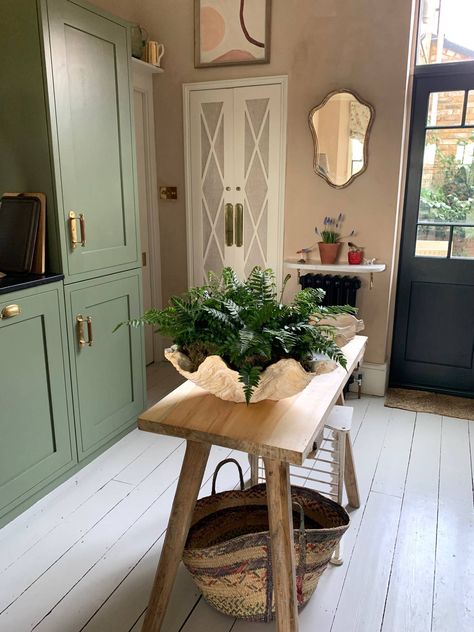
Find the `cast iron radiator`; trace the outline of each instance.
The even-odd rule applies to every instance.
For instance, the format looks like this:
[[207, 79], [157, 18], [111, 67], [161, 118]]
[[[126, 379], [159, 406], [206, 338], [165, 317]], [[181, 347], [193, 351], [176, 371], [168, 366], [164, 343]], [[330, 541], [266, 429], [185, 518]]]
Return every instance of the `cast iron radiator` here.
[[340, 305], [349, 305], [356, 307], [357, 290], [361, 287], [361, 280], [357, 277], [333, 275], [310, 274], [300, 276], [300, 283], [303, 289], [308, 287], [324, 289], [326, 293], [324, 298], [323, 305], [327, 306]]

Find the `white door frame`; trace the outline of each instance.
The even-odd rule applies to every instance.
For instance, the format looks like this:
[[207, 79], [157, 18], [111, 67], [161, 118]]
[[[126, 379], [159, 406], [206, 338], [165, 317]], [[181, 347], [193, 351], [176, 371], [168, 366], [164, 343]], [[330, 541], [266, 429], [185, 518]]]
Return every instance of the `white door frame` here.
[[194, 263], [192, 255], [193, 248], [192, 193], [191, 162], [190, 96], [193, 91], [213, 90], [227, 88], [247, 87], [269, 85], [280, 85], [282, 92], [282, 111], [280, 135], [281, 160], [279, 182], [279, 202], [277, 211], [278, 223], [277, 249], [281, 254], [275, 272], [277, 287], [281, 286], [283, 278], [284, 218], [286, 168], [286, 151], [288, 76], [283, 74], [276, 76], [256, 77], [228, 80], [222, 80], [205, 82], [187, 83], [183, 84], [183, 114], [185, 161], [185, 194], [186, 214], [188, 286], [192, 287], [194, 276]]
[[[137, 64], [132, 58], [133, 72], [133, 89], [143, 95], [145, 139], [146, 144], [145, 151], [145, 173], [147, 205], [147, 217], [149, 230], [148, 239], [149, 265], [151, 285], [151, 297], [153, 308], [162, 309], [161, 257], [160, 244], [159, 213], [157, 178], [156, 153], [156, 139], [155, 132], [153, 82], [154, 73], [152, 67], [151, 72], [143, 63]], [[163, 351], [164, 347], [162, 336], [154, 335], [153, 340], [154, 362], [163, 360]]]

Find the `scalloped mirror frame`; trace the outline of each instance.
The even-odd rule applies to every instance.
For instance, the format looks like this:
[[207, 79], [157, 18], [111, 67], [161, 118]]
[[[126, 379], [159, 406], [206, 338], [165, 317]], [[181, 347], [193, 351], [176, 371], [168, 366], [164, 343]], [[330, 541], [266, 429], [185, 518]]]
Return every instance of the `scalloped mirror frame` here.
[[[308, 121], [313, 139], [314, 152], [313, 163], [313, 169], [315, 173], [327, 182], [332, 188], [340, 189], [348, 187], [357, 177], [361, 175], [367, 170], [369, 157], [368, 148], [371, 131], [375, 117], [375, 108], [368, 102], [361, 98], [358, 94], [351, 90], [347, 89], [339, 89], [331, 92], [316, 106], [312, 108], [309, 114]], [[342, 184], [337, 184], [330, 180], [327, 175], [320, 171], [318, 161], [318, 137], [313, 122], [313, 116], [315, 112], [323, 108], [330, 99], [339, 94], [349, 94], [355, 98], [360, 104], [368, 108], [370, 112], [370, 117], [365, 136], [363, 150], [364, 164], [361, 170], [351, 176], [349, 180]]]

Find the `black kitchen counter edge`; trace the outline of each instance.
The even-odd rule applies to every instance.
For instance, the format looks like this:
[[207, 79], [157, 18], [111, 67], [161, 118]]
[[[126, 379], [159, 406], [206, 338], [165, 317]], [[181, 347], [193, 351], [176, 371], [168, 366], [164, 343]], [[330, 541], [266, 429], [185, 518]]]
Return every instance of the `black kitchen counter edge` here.
[[36, 274], [31, 273], [29, 274], [8, 274], [4, 277], [0, 278], [0, 295], [26, 289], [55, 282], [62, 281], [65, 275], [56, 273]]

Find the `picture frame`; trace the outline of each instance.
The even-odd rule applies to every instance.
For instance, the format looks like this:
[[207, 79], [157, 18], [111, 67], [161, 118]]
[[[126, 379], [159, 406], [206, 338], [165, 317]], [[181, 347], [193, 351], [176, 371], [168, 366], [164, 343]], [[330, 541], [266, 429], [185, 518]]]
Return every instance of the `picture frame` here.
[[270, 63], [271, 23], [271, 0], [195, 0], [194, 8], [195, 12], [195, 68], [257, 64]]

